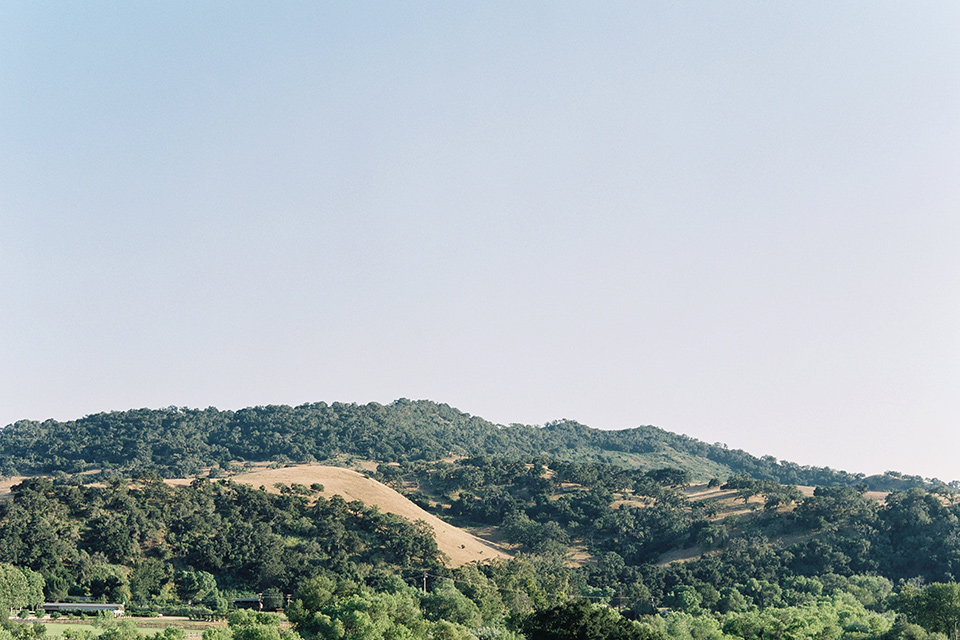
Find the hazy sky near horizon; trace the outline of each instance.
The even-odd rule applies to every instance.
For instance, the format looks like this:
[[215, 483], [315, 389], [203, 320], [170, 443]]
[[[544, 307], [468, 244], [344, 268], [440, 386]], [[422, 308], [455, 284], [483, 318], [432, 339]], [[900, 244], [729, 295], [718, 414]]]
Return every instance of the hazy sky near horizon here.
[[960, 474], [960, 2], [481, 3], [171, 2], [0, 3], [0, 426], [21, 419], [71, 419], [101, 411], [170, 406], [237, 408], [254, 405], [428, 398], [501, 423], [539, 423], [566, 417], [606, 430], [647, 424], [795, 462], [873, 473], [892, 469], [951, 481]]

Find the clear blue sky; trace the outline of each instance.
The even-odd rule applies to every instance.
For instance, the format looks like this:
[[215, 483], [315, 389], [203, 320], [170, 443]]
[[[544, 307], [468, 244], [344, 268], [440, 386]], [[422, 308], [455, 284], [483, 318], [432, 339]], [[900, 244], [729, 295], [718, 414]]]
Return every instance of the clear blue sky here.
[[960, 476], [960, 2], [504, 3], [0, 2], [0, 425], [20, 419], [70, 419], [101, 411], [170, 406], [237, 408], [260, 404], [429, 398], [504, 424], [569, 418], [607, 430], [648, 424], [788, 460], [870, 473], [891, 469], [949, 480]]

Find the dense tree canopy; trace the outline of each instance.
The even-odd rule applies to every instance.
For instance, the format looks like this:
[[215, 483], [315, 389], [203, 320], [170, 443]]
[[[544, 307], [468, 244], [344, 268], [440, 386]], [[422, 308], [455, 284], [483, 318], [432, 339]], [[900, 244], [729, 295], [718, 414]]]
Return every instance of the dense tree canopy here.
[[60, 485], [38, 477], [15, 486], [13, 500], [0, 502], [0, 560], [43, 575], [50, 598], [73, 595], [147, 604], [173, 602], [221, 605], [218, 586], [257, 592], [273, 586], [290, 592], [299, 581], [323, 568], [348, 575], [415, 566], [418, 570], [440, 568], [441, 558], [431, 531], [424, 526], [336, 496], [329, 500], [287, 493], [278, 495], [225, 481], [197, 480], [189, 486], [171, 487], [155, 479], [142, 479], [131, 485], [118, 481], [106, 487]]
[[[669, 459], [693, 468], [694, 475], [704, 478], [737, 473], [787, 483], [853, 485], [864, 480], [863, 476], [782, 462], [768, 456], [760, 458], [720, 445], [711, 445], [648, 425], [616, 432], [593, 429], [572, 421], [560, 421], [537, 427], [519, 425], [499, 426], [442, 404], [401, 399], [387, 406], [374, 403], [363, 405], [341, 403], [254, 407], [234, 411], [176, 408], [101, 413], [66, 422], [22, 420], [0, 429], [0, 474], [75, 472], [104, 467], [125, 470], [158, 469], [167, 477], [189, 477], [215, 461], [224, 464], [234, 460], [321, 461], [344, 453], [378, 461], [437, 460], [452, 453], [465, 456], [492, 455], [517, 458], [544, 455], [565, 459], [617, 459], [625, 463], [649, 467], [664, 467]], [[914, 483], [914, 478], [886, 477], [886, 482]]]

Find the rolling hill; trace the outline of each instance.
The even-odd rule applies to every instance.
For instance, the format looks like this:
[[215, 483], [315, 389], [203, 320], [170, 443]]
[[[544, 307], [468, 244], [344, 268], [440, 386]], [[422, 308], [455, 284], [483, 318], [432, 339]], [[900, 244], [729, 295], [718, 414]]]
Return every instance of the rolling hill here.
[[[854, 593], [881, 608], [895, 583], [951, 581], [960, 573], [960, 503], [948, 487], [890, 473], [877, 479], [756, 457], [649, 427], [607, 433], [565, 420], [540, 427], [496, 425], [441, 404], [400, 400], [388, 406], [327, 404], [251, 408], [238, 411], [170, 409], [104, 413], [71, 421], [19, 422], [0, 430], [0, 463], [10, 479], [0, 485], [0, 547], [0, 562], [40, 573], [50, 598], [70, 596], [129, 600], [152, 612], [223, 610], [222, 596], [277, 590], [288, 593], [305, 584], [348, 598], [363, 588], [391, 593], [433, 580], [437, 596], [419, 596], [427, 609], [493, 593], [491, 619], [572, 597], [616, 600], [637, 613], [677, 606], [687, 595], [716, 613], [798, 605], [828, 593]], [[193, 592], [200, 583], [211, 587], [203, 598]], [[871, 480], [879, 485], [890, 494], [868, 491]]]
[[[232, 461], [315, 463], [349, 456], [383, 462], [440, 459], [452, 454], [463, 456], [490, 455], [517, 459], [544, 456], [573, 461], [599, 461], [639, 469], [674, 467], [688, 471], [697, 481], [740, 474], [792, 484], [853, 486], [868, 479], [861, 474], [800, 465], [707, 443], [648, 425], [619, 431], [602, 431], [566, 419], [541, 426], [498, 425], [440, 403], [400, 399], [388, 405], [372, 404], [315, 403], [296, 407], [282, 406], [251, 407], [237, 411], [187, 408], [145, 409], [95, 414], [71, 421], [18, 421], [0, 429], [0, 475], [76, 473], [92, 469], [114, 469], [124, 473], [154, 468], [167, 477], [189, 477], [214, 462], [226, 467]], [[922, 478], [892, 478], [893, 483], [922, 483]]]

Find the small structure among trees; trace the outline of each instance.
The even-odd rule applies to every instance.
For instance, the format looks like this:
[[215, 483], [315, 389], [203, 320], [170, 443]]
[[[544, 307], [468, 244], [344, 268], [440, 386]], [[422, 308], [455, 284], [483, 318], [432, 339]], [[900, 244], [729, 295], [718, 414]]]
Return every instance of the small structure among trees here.
[[110, 613], [115, 617], [120, 617], [124, 615], [124, 605], [113, 603], [58, 603], [45, 603], [41, 606], [46, 613], [82, 613], [91, 614]]
[[289, 603], [291, 596], [287, 594], [286, 598], [279, 589], [273, 588], [269, 588], [254, 598], [232, 598], [231, 602], [234, 608], [261, 611], [280, 612], [284, 610], [285, 601]]

